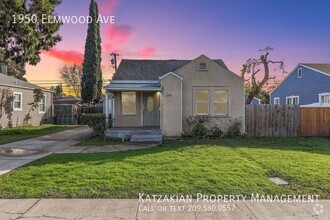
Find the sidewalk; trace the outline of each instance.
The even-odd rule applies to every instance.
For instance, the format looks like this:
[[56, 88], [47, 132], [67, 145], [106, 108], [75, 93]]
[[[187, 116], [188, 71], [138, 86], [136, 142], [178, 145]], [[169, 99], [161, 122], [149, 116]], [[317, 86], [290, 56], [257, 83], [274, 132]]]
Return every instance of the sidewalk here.
[[[13, 219], [24, 219], [28, 220], [37, 219], [82, 219], [86, 220], [91, 219], [101, 220], [120, 219], [137, 220], [151, 219], [159, 220], [168, 219], [188, 220], [223, 219], [249, 219], [253, 220], [258, 219], [262, 220], [273, 219], [285, 220], [318, 219], [322, 220], [329, 219], [330, 213], [330, 200], [321, 200], [316, 203], [259, 203], [250, 201], [230, 203], [223, 202], [219, 203], [204, 203], [193, 200], [192, 203], [151, 203], [139, 202], [138, 199], [133, 200], [97, 199], [31, 199], [21, 200], [0, 200], [0, 220]], [[194, 211], [197, 207], [215, 208], [218, 211]], [[219, 210], [225, 207], [230, 210]]]

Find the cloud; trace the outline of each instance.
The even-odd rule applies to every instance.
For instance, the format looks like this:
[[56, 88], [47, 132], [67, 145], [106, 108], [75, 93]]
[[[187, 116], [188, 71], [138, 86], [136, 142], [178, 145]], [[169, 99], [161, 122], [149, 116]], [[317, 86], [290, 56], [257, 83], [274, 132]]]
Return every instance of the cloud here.
[[99, 4], [98, 6], [100, 14], [106, 15], [114, 12], [116, 7], [118, 3], [118, 0], [102, 0]]
[[134, 28], [128, 25], [112, 25], [107, 27], [106, 34], [107, 40], [113, 43], [125, 43], [129, 41], [131, 37], [134, 32]]
[[140, 50], [137, 51], [139, 52], [137, 52], [139, 56], [142, 56], [144, 58], [148, 58], [154, 55], [155, 55], [156, 51], [156, 49], [155, 48], [151, 46], [148, 46]]
[[55, 58], [69, 64], [76, 64], [81, 65], [83, 62], [83, 54], [77, 51], [71, 51], [73, 50], [68, 51], [64, 50], [59, 50], [55, 47], [48, 51], [43, 50], [42, 53]]

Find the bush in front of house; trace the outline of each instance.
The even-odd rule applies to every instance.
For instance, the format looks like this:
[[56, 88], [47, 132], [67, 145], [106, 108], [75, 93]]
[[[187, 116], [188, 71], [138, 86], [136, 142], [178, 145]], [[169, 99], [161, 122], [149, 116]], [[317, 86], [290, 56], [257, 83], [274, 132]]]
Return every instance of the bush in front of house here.
[[194, 126], [191, 131], [191, 135], [193, 138], [200, 139], [204, 139], [208, 138], [209, 134], [208, 136], [209, 131], [202, 123], [198, 123], [195, 125]]
[[242, 122], [239, 120], [235, 120], [235, 121], [231, 123], [228, 127], [226, 131], [226, 136], [231, 138], [233, 137], [237, 137], [241, 135]]
[[81, 115], [80, 122], [81, 120], [81, 124], [86, 125], [87, 125], [92, 128], [95, 134], [103, 138], [103, 139], [105, 138], [106, 124], [106, 118], [104, 114], [100, 113], [96, 113], [94, 114], [85, 114]]

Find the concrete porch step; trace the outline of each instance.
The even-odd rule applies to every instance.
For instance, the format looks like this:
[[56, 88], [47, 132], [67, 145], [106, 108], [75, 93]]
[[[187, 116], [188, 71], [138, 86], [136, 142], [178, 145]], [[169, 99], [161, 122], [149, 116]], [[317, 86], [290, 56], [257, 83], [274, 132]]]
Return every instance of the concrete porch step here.
[[131, 137], [130, 140], [132, 142], [161, 142], [163, 137], [160, 131], [136, 131], [138, 132], [133, 132]]

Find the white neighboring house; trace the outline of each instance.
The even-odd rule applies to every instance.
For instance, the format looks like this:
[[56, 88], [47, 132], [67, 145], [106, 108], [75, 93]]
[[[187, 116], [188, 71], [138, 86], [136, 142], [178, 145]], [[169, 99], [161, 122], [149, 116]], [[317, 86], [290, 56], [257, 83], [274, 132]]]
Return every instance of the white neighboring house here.
[[[30, 115], [31, 118], [27, 121], [29, 125], [38, 125], [46, 123], [53, 123], [52, 111], [53, 95], [53, 91], [41, 87], [22, 80], [17, 79], [11, 76], [7, 76], [6, 67], [2, 66], [0, 69], [1, 70], [0, 77], [0, 99], [3, 91], [9, 89], [9, 93], [12, 97], [13, 100], [9, 105], [11, 104], [9, 112], [2, 108], [2, 115], [0, 119], [0, 127], [14, 127], [23, 125], [23, 120], [30, 111]], [[34, 102], [34, 89], [41, 89], [44, 95], [43, 99], [39, 103], [38, 109], [31, 111], [30, 110], [32, 105], [28, 104]]]

